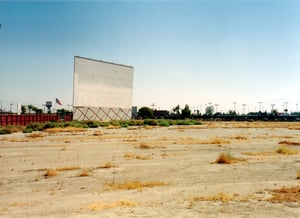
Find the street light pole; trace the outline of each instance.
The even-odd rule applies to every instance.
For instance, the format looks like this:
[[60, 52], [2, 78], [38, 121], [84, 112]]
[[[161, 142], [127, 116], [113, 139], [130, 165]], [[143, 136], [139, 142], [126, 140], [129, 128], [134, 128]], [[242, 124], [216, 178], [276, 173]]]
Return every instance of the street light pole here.
[[245, 116], [245, 107], [248, 105], [246, 104], [242, 104], [243, 108], [243, 113]]
[[275, 104], [271, 104], [271, 109], [272, 107], [271, 112], [272, 114], [274, 109]]
[[258, 111], [263, 112], [261, 110], [261, 106], [262, 102], [258, 102], [260, 106], [260, 110]]
[[284, 102], [285, 106], [286, 106], [285, 111], [287, 115], [288, 111], [287, 106], [288, 102]]
[[10, 115], [12, 112], [12, 108], [11, 110], [13, 103], [10, 103]]
[[215, 113], [219, 112], [218, 111], [217, 109], [219, 105], [220, 104], [215, 104], [216, 109]]
[[236, 114], [236, 106], [237, 102], [233, 102], [234, 106], [234, 111]]

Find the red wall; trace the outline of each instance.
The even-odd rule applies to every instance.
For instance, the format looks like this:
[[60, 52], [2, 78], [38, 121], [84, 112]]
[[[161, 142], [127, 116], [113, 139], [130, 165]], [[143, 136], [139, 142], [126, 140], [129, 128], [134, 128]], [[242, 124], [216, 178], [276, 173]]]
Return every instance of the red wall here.
[[[0, 126], [13, 125], [20, 125], [25, 126], [29, 124], [30, 123], [36, 122], [39, 123], [43, 123], [51, 121], [61, 122], [61, 119], [59, 115], [52, 115], [44, 114], [42, 115], [0, 115]], [[65, 115], [64, 117], [64, 121], [71, 121], [72, 119], [72, 115]]]

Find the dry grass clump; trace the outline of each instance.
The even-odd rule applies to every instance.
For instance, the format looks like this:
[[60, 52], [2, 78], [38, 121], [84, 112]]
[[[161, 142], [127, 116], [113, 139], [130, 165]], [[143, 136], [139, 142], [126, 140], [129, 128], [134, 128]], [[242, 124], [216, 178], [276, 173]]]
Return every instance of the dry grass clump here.
[[135, 159], [142, 160], [148, 160], [152, 159], [151, 155], [140, 155], [132, 153], [125, 153], [124, 156], [127, 160]]
[[158, 181], [150, 182], [145, 182], [135, 181], [131, 181], [133, 182], [117, 183], [111, 183], [107, 184], [108, 188], [112, 190], [137, 190], [142, 191], [143, 188], [150, 188], [158, 186], [163, 186], [167, 185], [167, 183]]
[[118, 129], [123, 128], [121, 126], [109, 125], [108, 124], [107, 129]]
[[83, 128], [71, 127], [59, 128], [61, 127], [54, 127], [56, 128], [51, 128], [44, 130], [45, 132], [52, 133], [68, 132], [70, 133], [81, 132], [87, 131], [87, 128]]
[[80, 169], [80, 167], [76, 166], [70, 166], [66, 167], [61, 167], [54, 169], [59, 172], [64, 171], [71, 171]]
[[200, 140], [195, 138], [189, 137], [185, 138], [183, 138], [177, 141], [176, 140], [176, 144], [189, 145], [206, 144], [226, 144], [230, 143], [230, 141], [226, 139], [218, 138], [218, 137], [206, 140]]
[[281, 147], [279, 148], [275, 151], [279, 154], [289, 155], [293, 155], [298, 154], [298, 151], [294, 150], [284, 147]]
[[8, 140], [10, 141], [8, 142], [30, 142], [30, 140], [29, 139], [17, 138], [12, 138]]
[[90, 175], [89, 171], [85, 170], [83, 170], [79, 175], [79, 177], [85, 177], [90, 176]]
[[291, 202], [300, 202], [300, 186], [293, 186], [295, 187], [286, 188], [288, 187], [283, 187], [279, 189], [270, 190], [272, 193], [272, 197], [267, 200], [273, 203]]
[[107, 203], [97, 202], [90, 204], [84, 207], [83, 209], [87, 209], [92, 211], [96, 211], [109, 209], [119, 207], [135, 207], [137, 204], [135, 202], [126, 200], [122, 200], [115, 202], [111, 203]]
[[300, 179], [300, 168], [297, 172], [296, 179]]
[[105, 169], [114, 168], [118, 167], [118, 166], [110, 162], [106, 162], [101, 166], [98, 168]]
[[246, 140], [249, 138], [247, 136], [243, 135], [237, 135], [233, 137], [234, 139], [241, 140]]
[[46, 169], [46, 173], [43, 175], [46, 177], [52, 177], [57, 175], [57, 174], [56, 170], [52, 169]]
[[245, 159], [240, 158], [236, 158], [232, 156], [228, 151], [228, 153], [224, 153], [224, 152], [220, 154], [216, 160], [215, 163], [222, 164], [229, 164], [245, 161]]
[[203, 144], [226, 144], [230, 143], [230, 141], [225, 139], [217, 138], [213, 138], [215, 139], [211, 139], [207, 141], [204, 141]]
[[38, 133], [32, 133], [25, 136], [28, 138], [41, 138], [46, 136], [41, 132], [36, 132]]
[[99, 130], [96, 130], [93, 134], [93, 136], [101, 136], [102, 134], [103, 133]]
[[277, 144], [291, 145], [300, 145], [300, 142], [291, 141], [285, 140], [281, 141]]
[[230, 164], [232, 163], [232, 159], [231, 155], [223, 153], [221, 153], [218, 157], [216, 161], [215, 162], [215, 163], [224, 164]]
[[219, 201], [225, 203], [226, 203], [234, 199], [234, 196], [231, 196], [226, 194], [222, 192], [216, 195], [210, 196], [202, 196], [194, 197], [193, 196], [192, 201], [212, 201], [216, 202]]
[[138, 147], [142, 149], [149, 149], [153, 147], [145, 143], [141, 143]]
[[259, 152], [242, 152], [243, 155], [254, 156], [267, 156], [274, 155], [275, 153], [271, 151], [263, 151]]
[[293, 126], [288, 126], [288, 129], [293, 130], [300, 130], [300, 126], [299, 125], [295, 125]]

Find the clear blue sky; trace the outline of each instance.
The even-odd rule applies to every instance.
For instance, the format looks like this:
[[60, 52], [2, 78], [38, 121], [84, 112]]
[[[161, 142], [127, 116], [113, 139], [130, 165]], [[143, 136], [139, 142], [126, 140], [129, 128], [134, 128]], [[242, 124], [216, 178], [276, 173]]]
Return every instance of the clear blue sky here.
[[42, 108], [42, 104], [47, 100], [54, 101], [56, 97], [65, 105], [72, 104], [73, 74], [73, 59], [75, 55], [134, 66], [134, 89], [133, 104], [139, 106], [150, 106], [153, 102], [159, 109], [170, 109], [178, 104], [188, 104], [193, 108], [203, 109], [208, 103], [219, 104], [218, 109], [225, 112], [233, 108], [233, 102], [237, 102], [237, 110], [243, 112], [242, 104], [247, 104], [246, 111], [256, 111], [259, 107], [258, 102], [262, 102], [262, 109], [270, 110], [270, 103], [276, 104], [275, 108], [282, 112], [284, 102], [289, 102], [288, 107], [291, 111], [296, 111], [296, 104], [300, 102], [300, 1], [233, 1], [94, 1], [90, 2], [82, 1], [0, 1], [0, 99], [7, 110], [10, 103], [32, 104]]

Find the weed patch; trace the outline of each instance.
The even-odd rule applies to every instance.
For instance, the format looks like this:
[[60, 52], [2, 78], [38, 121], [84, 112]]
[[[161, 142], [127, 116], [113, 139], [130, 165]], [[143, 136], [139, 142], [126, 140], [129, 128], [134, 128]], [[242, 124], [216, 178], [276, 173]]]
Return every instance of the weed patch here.
[[81, 209], [87, 209], [93, 211], [105, 210], [114, 208], [119, 207], [123, 207], [121, 208], [128, 207], [135, 207], [137, 204], [135, 202], [126, 200], [121, 200], [116, 202], [110, 203], [95, 202], [84, 207]]
[[114, 163], [108, 162], [105, 163], [101, 166], [99, 168], [104, 169], [115, 168], [119, 166], [112, 164]]
[[290, 145], [300, 145], [300, 142], [291, 141], [285, 140], [281, 141], [277, 144]]
[[59, 128], [61, 127], [55, 127], [44, 130], [49, 133], [55, 133], [66, 132], [71, 133], [78, 132], [82, 132], [86, 131], [86, 128], [77, 127], [73, 127], [69, 126], [71, 127]]
[[70, 166], [66, 167], [60, 167], [55, 169], [55, 171], [61, 172], [62, 171], [71, 171], [80, 169], [80, 167], [76, 166]]
[[152, 159], [151, 155], [140, 155], [132, 153], [125, 153], [124, 156], [127, 160], [135, 159], [142, 160], [148, 160]]
[[153, 148], [153, 147], [145, 143], [143, 143], [139, 145], [138, 148], [145, 149], [149, 149]]
[[246, 140], [249, 138], [247, 136], [243, 135], [239, 135], [232, 137], [237, 140]]
[[212, 201], [216, 202], [220, 201], [221, 202], [226, 203], [234, 199], [234, 196], [231, 196], [226, 194], [222, 192], [215, 195], [209, 196], [202, 196], [194, 197], [193, 196], [192, 201]]
[[131, 181], [133, 182], [117, 183], [111, 183], [107, 184], [108, 188], [112, 190], [137, 190], [142, 191], [143, 188], [152, 188], [158, 186], [163, 186], [167, 185], [167, 183], [158, 181], [150, 182], [145, 182], [135, 181]]
[[272, 197], [268, 199], [268, 201], [274, 203], [291, 202], [300, 202], [300, 186], [293, 186], [295, 187], [286, 188], [288, 187], [283, 187], [279, 189], [269, 190], [272, 194]]
[[298, 151], [294, 150], [284, 147], [281, 147], [277, 149], [276, 152], [276, 153], [280, 154], [289, 155], [293, 155], [298, 154]]
[[27, 135], [26, 136], [26, 137], [31, 138], [41, 138], [45, 136], [44, 134], [39, 132], [40, 133], [34, 133]]

